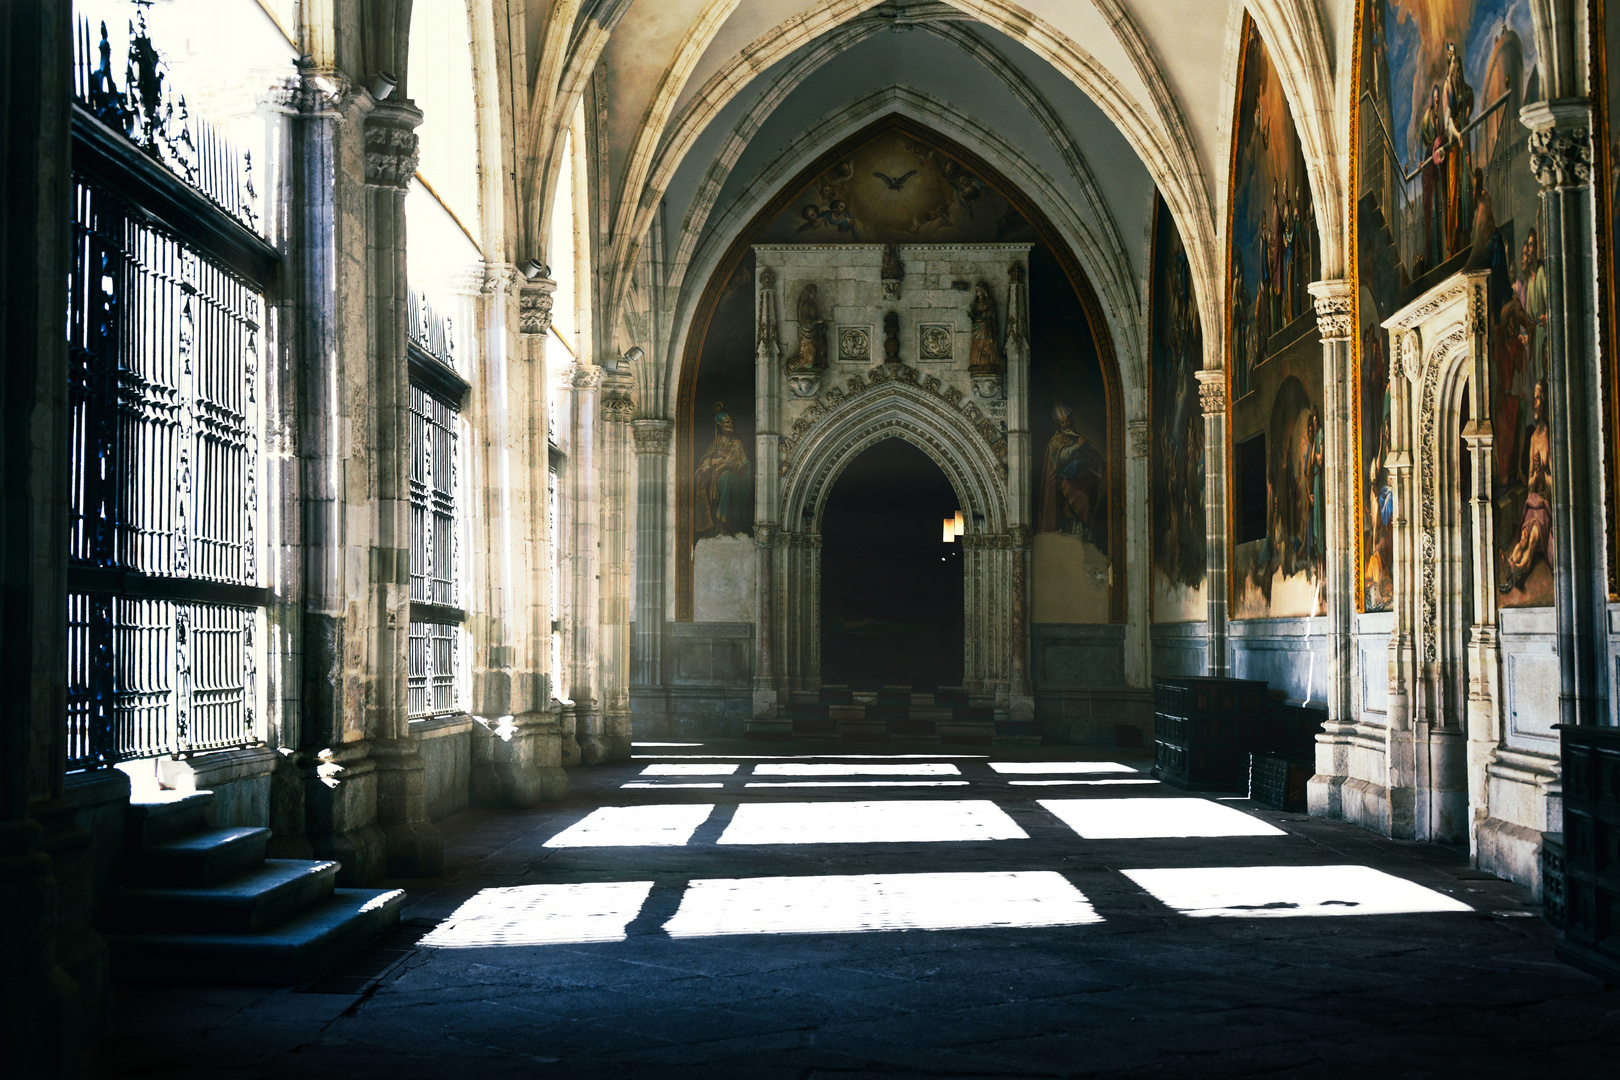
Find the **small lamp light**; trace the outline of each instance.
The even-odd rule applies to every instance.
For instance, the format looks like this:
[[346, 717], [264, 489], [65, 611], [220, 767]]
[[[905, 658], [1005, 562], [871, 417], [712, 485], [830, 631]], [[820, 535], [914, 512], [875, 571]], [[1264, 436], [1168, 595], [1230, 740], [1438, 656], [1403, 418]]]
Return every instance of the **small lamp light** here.
[[542, 277], [549, 277], [550, 270], [548, 266], [536, 259], [530, 258], [520, 268], [526, 280], [533, 281]]
[[638, 346], [633, 346], [626, 350], [622, 357], [610, 355], [604, 358], [602, 366], [610, 374], [616, 373], [623, 362], [638, 363], [644, 358], [644, 351]]
[[943, 520], [942, 542], [947, 543], [951, 543], [956, 540], [955, 521], [954, 517], [945, 517]]
[[964, 516], [962, 510], [956, 510], [952, 523], [955, 537], [960, 537], [964, 535], [965, 529]]
[[386, 71], [378, 71], [371, 81], [369, 88], [372, 97], [378, 101], [385, 101], [391, 96], [398, 84], [398, 79], [394, 74]]

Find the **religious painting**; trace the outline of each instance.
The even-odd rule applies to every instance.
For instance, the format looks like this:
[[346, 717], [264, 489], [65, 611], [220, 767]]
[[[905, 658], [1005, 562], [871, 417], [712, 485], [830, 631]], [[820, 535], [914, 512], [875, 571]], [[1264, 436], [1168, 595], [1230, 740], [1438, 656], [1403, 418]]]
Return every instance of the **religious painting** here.
[[1309, 284], [1319, 277], [1319, 245], [1312, 198], [1299, 139], [1277, 72], [1253, 21], [1245, 15], [1233, 153], [1228, 245], [1229, 435], [1233, 444], [1256, 450], [1240, 459], [1252, 465], [1241, 469], [1235, 452], [1231, 488], [1235, 505], [1245, 512], [1234, 516], [1230, 611], [1233, 618], [1314, 616], [1327, 613], [1324, 589], [1326, 541], [1323, 493], [1322, 356]]
[[1035, 232], [1008, 199], [966, 165], [907, 132], [891, 128], [843, 156], [792, 196], [786, 207], [759, 233], [757, 243], [968, 243], [1032, 240]]
[[1058, 262], [1044, 246], [1031, 250], [1029, 282], [1030, 332], [1030, 375], [1029, 408], [1032, 450], [1033, 590], [1032, 622], [1045, 623], [1092, 623], [1110, 621], [1110, 484], [1107, 396], [1097, 348], [1085, 311]]
[[1203, 365], [1202, 329], [1188, 258], [1163, 197], [1156, 197], [1150, 296], [1150, 380], [1149, 465], [1152, 570], [1151, 597], [1154, 622], [1198, 621], [1205, 618], [1206, 539], [1204, 422], [1196, 373]]
[[1549, 330], [1547, 281], [1542, 252], [1539, 190], [1528, 164], [1528, 131], [1518, 119], [1521, 107], [1542, 97], [1535, 65], [1536, 48], [1528, 0], [1363, 0], [1358, 51], [1354, 220], [1356, 261], [1359, 479], [1360, 602], [1367, 611], [1388, 610], [1392, 601], [1391, 530], [1396, 510], [1383, 460], [1388, 448], [1389, 337], [1381, 322], [1458, 271], [1490, 271], [1486, 297], [1494, 443], [1492, 482], [1498, 606], [1542, 606], [1552, 604], [1550, 482], [1544, 402]]
[[690, 495], [693, 583], [699, 621], [741, 621], [752, 618], [754, 483], [752, 463], [754, 448], [754, 260], [751, 252], [726, 281], [704, 337], [695, 390], [695, 407], [691, 425], [693, 467], [686, 483]]
[[1608, 589], [1612, 600], [1620, 596], [1620, 481], [1620, 462], [1615, 459], [1620, 440], [1620, 388], [1616, 384], [1613, 351], [1620, 340], [1620, 245], [1620, 125], [1615, 111], [1620, 108], [1620, 0], [1594, 0], [1591, 16], [1594, 97], [1598, 122], [1597, 179], [1599, 250], [1603, 285], [1600, 296], [1604, 310], [1602, 355], [1610, 358], [1606, 386], [1605, 433], [1609, 478], [1608, 534], [1609, 538]]

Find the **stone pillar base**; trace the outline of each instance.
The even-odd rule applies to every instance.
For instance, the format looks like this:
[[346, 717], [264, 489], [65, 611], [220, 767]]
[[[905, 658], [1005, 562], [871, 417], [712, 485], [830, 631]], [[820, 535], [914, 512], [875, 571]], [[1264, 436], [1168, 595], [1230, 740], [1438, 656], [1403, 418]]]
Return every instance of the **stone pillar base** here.
[[443, 839], [427, 816], [426, 769], [414, 738], [375, 740], [370, 749], [370, 756], [376, 767], [377, 793], [377, 818], [385, 839], [387, 873], [391, 877], [435, 877], [443, 874]]
[[559, 766], [575, 766], [581, 763], [583, 753], [576, 734], [583, 722], [582, 717], [588, 717], [589, 704], [575, 704], [564, 706], [559, 716]]
[[607, 716], [604, 726], [605, 762], [630, 761], [632, 753], [632, 716], [629, 707], [622, 710], [616, 710]]
[[[376, 765], [369, 759], [367, 743], [355, 742], [315, 755], [301, 755], [297, 762], [304, 803], [304, 825], [309, 857], [340, 862], [337, 883], [341, 888], [369, 885], [386, 875], [386, 840], [377, 823], [377, 788]], [[278, 843], [278, 852], [305, 845]]]
[[491, 808], [525, 808], [564, 797], [568, 789], [568, 777], [561, 765], [561, 721], [558, 713], [536, 712], [490, 721], [480, 720], [473, 730], [470, 802], [472, 806]]
[[0, 1001], [11, 1037], [0, 1039], [0, 1073], [7, 1076], [67, 1078], [80, 1076], [79, 1058], [84, 1024], [79, 987], [56, 960], [58, 905], [58, 888], [51, 857], [40, 849], [46, 831], [35, 821], [0, 822], [0, 910], [7, 913], [6, 933], [0, 936]]

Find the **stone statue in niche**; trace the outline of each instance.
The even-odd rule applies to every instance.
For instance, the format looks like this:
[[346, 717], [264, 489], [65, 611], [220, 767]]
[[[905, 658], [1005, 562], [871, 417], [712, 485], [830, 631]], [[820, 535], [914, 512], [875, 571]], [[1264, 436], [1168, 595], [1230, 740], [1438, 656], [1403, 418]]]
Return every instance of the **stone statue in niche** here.
[[899, 353], [899, 317], [896, 311], [890, 311], [884, 315], [884, 364], [897, 366], [901, 364]]
[[897, 245], [892, 242], [884, 244], [880, 274], [884, 300], [891, 301], [901, 299], [901, 282], [905, 276], [904, 265], [900, 258]]
[[969, 356], [969, 370], [976, 396], [983, 398], [999, 398], [1001, 394], [1001, 377], [1005, 369], [1005, 361], [998, 344], [998, 326], [996, 308], [988, 282], [980, 281], [974, 287], [973, 298], [969, 306], [971, 325], [971, 340]]
[[820, 375], [827, 365], [826, 325], [818, 303], [818, 287], [813, 283], [807, 283], [801, 291], [797, 304], [799, 346], [797, 354], [788, 361], [787, 368], [790, 388], [795, 395], [802, 398], [813, 397], [818, 392]]
[[710, 445], [694, 471], [695, 537], [700, 538], [729, 536], [747, 532], [749, 527], [751, 484], [751, 466], [742, 440], [736, 436], [734, 422], [721, 401], [713, 406], [714, 437]]

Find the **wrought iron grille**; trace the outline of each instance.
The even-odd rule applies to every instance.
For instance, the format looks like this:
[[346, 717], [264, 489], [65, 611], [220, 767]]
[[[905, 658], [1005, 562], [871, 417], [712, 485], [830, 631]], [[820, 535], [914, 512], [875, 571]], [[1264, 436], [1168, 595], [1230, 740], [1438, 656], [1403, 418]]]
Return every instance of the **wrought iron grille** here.
[[107, 126], [122, 132], [130, 141], [249, 230], [259, 233], [258, 196], [253, 187], [251, 153], [236, 148], [211, 124], [189, 114], [184, 94], [177, 95], [164, 61], [148, 30], [144, 3], [131, 3], [126, 53], [121, 72], [116, 70], [107, 25], [103, 20], [94, 36], [88, 18], [79, 17], [75, 46], [74, 86], [76, 99]]
[[453, 369], [457, 366], [457, 347], [453, 332], [452, 320], [437, 313], [424, 295], [413, 290], [407, 292], [407, 312], [408, 340], [428, 355]]
[[105, 590], [75, 591], [69, 597], [69, 768], [97, 768], [125, 758], [244, 745], [258, 739], [254, 713], [254, 608], [195, 600], [199, 582], [252, 587], [257, 581], [256, 555], [259, 294], [180, 239], [142, 220], [136, 210], [103, 188], [75, 179], [74, 269], [67, 320], [70, 355], [69, 557], [75, 573], [100, 573]]
[[408, 690], [408, 717], [413, 719], [459, 711], [459, 697], [457, 685], [458, 652], [461, 628], [456, 624], [414, 620], [409, 625]]

